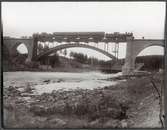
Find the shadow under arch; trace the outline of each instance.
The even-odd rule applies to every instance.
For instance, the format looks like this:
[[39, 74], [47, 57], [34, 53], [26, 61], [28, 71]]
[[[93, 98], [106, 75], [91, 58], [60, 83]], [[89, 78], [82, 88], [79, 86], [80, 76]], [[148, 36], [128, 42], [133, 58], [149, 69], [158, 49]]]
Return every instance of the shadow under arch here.
[[147, 46], [139, 52], [138, 53], [136, 57], [135, 58], [135, 68], [138, 69], [136, 68], [140, 69], [155, 70], [162, 68], [164, 68], [164, 52], [165, 50], [163, 45], [151, 44]]

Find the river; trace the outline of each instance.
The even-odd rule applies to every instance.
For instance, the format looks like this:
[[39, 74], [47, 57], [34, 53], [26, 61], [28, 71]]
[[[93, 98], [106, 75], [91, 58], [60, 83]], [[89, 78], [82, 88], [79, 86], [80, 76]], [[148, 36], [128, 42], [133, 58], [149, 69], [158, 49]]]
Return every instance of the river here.
[[80, 73], [62, 72], [32, 72], [21, 71], [17, 72], [4, 72], [3, 75], [3, 81], [4, 87], [8, 87], [10, 86], [17, 87], [20, 91], [24, 89], [24, 86], [30, 85], [29, 86], [33, 87], [35, 95], [36, 94], [49, 93], [53, 91], [54, 90], [64, 90], [69, 91], [67, 90], [83, 89], [87, 89], [102, 88], [102, 87], [114, 85], [118, 83], [118, 81], [108, 81], [104, 79], [106, 79], [117, 76], [121, 75], [121, 73], [113, 74], [106, 74], [99, 72], [84, 72]]

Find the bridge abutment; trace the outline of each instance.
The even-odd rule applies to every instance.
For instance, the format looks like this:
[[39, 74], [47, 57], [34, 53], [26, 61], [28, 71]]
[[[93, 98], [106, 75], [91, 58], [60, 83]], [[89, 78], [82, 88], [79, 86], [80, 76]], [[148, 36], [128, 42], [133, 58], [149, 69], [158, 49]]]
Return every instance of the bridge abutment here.
[[28, 51], [26, 62], [32, 62], [33, 60], [33, 58], [34, 60], [36, 56], [35, 53], [36, 55], [35, 51], [36, 53], [36, 48], [34, 47], [38, 46], [34, 44], [34, 39], [4, 39], [3, 42], [4, 45], [7, 49], [9, 53], [10, 58], [11, 57], [15, 55], [16, 53], [17, 55], [17, 50], [16, 50], [19, 45], [23, 43], [26, 47]]
[[164, 40], [159, 40], [143, 39], [133, 39], [132, 37], [128, 37], [127, 40], [127, 45], [126, 52], [125, 63], [123, 67], [122, 66], [122, 71], [123, 75], [130, 75], [134, 74], [135, 68], [135, 62], [136, 58], [141, 51], [148, 47], [153, 46], [160, 46], [164, 47], [165, 43], [164, 45]]

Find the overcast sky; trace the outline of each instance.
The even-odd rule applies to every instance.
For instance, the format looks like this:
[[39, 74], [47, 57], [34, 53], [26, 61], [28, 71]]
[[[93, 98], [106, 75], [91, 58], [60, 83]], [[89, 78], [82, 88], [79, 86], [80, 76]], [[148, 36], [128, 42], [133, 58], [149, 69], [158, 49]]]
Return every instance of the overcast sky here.
[[[163, 39], [164, 35], [165, 15], [165, 2], [2, 2], [2, 12], [3, 32], [5, 36], [19, 37], [24, 36], [30, 36], [34, 33], [39, 32], [47, 32], [49, 33], [56, 32], [87, 31], [101, 31], [113, 33], [114, 32], [133, 32], [135, 38], [140, 38], [144, 36], [147, 39]], [[120, 57], [124, 57], [122, 56], [125, 55], [125, 48], [119, 53]], [[162, 53], [162, 48], [158, 50], [152, 49], [152, 52]], [[96, 52], [88, 50], [87, 54], [88, 53], [93, 54]], [[74, 49], [78, 51], [82, 51], [84, 49]], [[101, 54], [97, 53], [100, 57], [104, 57]]]

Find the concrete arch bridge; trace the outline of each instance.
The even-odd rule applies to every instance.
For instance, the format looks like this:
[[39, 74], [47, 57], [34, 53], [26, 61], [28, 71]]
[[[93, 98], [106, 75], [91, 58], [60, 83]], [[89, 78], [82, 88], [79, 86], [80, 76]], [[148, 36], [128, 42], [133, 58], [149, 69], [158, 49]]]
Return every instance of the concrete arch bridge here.
[[[122, 71], [124, 75], [128, 75], [133, 74], [133, 73], [135, 69], [135, 60], [138, 54], [144, 49], [150, 46], [165, 46], [165, 40], [161, 39], [136, 39], [134, 38], [132, 33], [112, 33], [108, 34], [103, 32], [64, 32], [59, 33], [47, 34], [46, 33], [38, 34], [34, 34], [32, 38], [18, 38], [20, 39], [14, 38], [3, 38], [3, 45], [6, 50], [9, 54], [11, 56], [15, 54], [16, 53], [16, 49], [20, 44], [25, 43], [23, 44], [27, 47], [28, 53], [27, 62], [31, 62], [36, 61], [41, 57], [48, 55], [56, 51], [67, 48], [75, 47], [79, 47], [92, 49], [97, 51], [113, 59], [114, 61], [117, 57], [108, 52], [107, 51], [91, 45], [81, 44], [79, 43], [82, 42], [87, 43], [91, 42], [98, 43], [102, 42], [108, 44], [108, 43], [112, 43], [121, 44], [122, 42], [126, 42], [127, 43], [126, 52], [125, 64], [122, 68]], [[50, 48], [47, 50], [38, 54], [38, 42], [49, 42], [59, 42], [59, 43], [63, 42], [67, 42], [67, 44], [62, 44], [52, 48]]]

